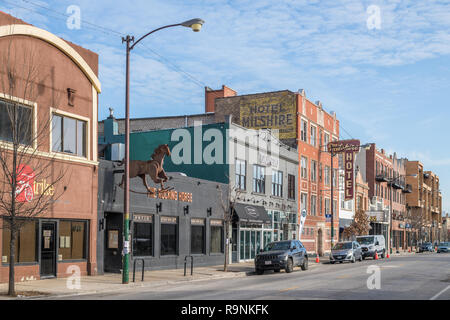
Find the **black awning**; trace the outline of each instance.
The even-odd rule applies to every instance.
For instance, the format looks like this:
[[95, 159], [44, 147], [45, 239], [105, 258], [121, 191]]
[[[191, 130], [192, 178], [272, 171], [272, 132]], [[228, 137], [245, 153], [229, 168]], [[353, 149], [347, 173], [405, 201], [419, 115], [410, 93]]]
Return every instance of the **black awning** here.
[[239, 221], [247, 222], [260, 223], [271, 223], [271, 219], [263, 206], [250, 205], [248, 204], [234, 203], [234, 210], [238, 217], [239, 217]]

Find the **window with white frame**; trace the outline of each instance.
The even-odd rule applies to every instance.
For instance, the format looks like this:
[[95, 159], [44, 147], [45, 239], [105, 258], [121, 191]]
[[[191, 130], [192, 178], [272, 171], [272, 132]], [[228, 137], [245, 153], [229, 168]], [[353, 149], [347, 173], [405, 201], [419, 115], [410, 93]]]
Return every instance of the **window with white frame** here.
[[327, 146], [330, 140], [329, 137], [330, 137], [328, 133], [325, 132], [324, 135], [324, 146]]
[[74, 118], [64, 116], [57, 114], [53, 114], [52, 121], [52, 151], [67, 153], [83, 157], [86, 157], [86, 148], [87, 150], [86, 141], [86, 121], [79, 120]]
[[259, 193], [265, 193], [265, 167], [257, 165], [253, 165], [253, 191]]
[[[25, 145], [31, 145], [32, 139], [32, 131], [33, 111], [31, 107], [16, 102], [12, 102], [0, 99], [0, 140], [11, 142], [16, 142]], [[13, 131], [16, 133], [15, 137], [13, 137]]]
[[317, 128], [316, 127], [311, 125], [310, 138], [310, 143], [312, 146], [316, 146], [316, 132]]
[[311, 215], [316, 216], [316, 211], [317, 197], [315, 195], [311, 195], [310, 200], [311, 200], [310, 209]]
[[236, 159], [235, 164], [235, 182], [236, 188], [242, 190], [246, 190], [246, 161]]
[[302, 156], [301, 159], [301, 178], [305, 179], [309, 178], [307, 176], [307, 165], [308, 159], [306, 157]]
[[325, 166], [324, 175], [325, 173], [325, 185], [329, 186], [330, 184], [330, 171], [331, 171], [329, 166]]
[[305, 142], [307, 142], [307, 121], [306, 121], [302, 119], [301, 122], [301, 140]]
[[282, 197], [283, 179], [283, 172], [281, 171], [273, 170], [272, 173], [272, 195], [275, 196]]
[[308, 197], [307, 193], [301, 193], [301, 211], [306, 210], [306, 212], [308, 212], [307, 209], [307, 197]]
[[317, 162], [315, 160], [311, 160], [311, 180], [312, 182], [316, 182], [317, 174]]

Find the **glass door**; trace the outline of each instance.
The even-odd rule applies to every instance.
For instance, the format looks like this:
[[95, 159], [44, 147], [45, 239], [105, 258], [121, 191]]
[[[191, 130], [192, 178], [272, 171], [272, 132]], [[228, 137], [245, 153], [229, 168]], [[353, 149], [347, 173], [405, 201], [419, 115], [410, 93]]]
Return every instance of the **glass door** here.
[[56, 276], [56, 235], [55, 237], [56, 229], [56, 222], [46, 222], [42, 223], [41, 234], [41, 250], [40, 273], [41, 277], [52, 277]]

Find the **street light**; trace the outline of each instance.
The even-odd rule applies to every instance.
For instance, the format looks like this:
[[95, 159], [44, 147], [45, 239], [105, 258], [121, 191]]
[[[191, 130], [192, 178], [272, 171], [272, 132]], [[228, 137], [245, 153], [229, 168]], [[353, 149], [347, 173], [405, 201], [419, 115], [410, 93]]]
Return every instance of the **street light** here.
[[146, 34], [134, 42], [134, 36], [127, 35], [126, 37], [122, 37], [122, 43], [126, 41], [126, 108], [125, 131], [125, 169], [124, 167], [125, 175], [124, 198], [124, 227], [123, 236], [124, 240], [123, 249], [123, 265], [122, 284], [128, 284], [129, 280], [129, 253], [130, 249], [129, 218], [129, 149], [130, 131], [129, 124], [130, 120], [129, 105], [129, 58], [131, 50], [135, 47], [136, 44], [151, 34], [155, 32], [169, 27], [182, 26], [191, 28], [195, 32], [199, 32], [204, 22], [203, 20], [196, 18], [177, 24], [167, 25], [156, 29]]

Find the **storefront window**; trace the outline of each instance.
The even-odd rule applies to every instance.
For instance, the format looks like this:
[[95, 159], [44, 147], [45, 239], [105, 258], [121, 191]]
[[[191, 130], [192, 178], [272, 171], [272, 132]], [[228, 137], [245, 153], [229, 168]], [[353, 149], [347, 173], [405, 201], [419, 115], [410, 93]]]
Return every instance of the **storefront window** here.
[[161, 217], [161, 255], [176, 255], [178, 251], [177, 241], [178, 237], [177, 218], [175, 217]]
[[[22, 226], [16, 240], [15, 261], [17, 263], [36, 262], [37, 260], [36, 248], [37, 242], [37, 237], [36, 239], [38, 225], [36, 221], [26, 221]], [[7, 257], [2, 259], [4, 261], [9, 262], [10, 250], [10, 241], [11, 233], [9, 229], [5, 228], [3, 229], [2, 244], [2, 257]]]
[[68, 221], [62, 220], [59, 224], [59, 254], [62, 255], [62, 260], [71, 260], [86, 259], [86, 239], [85, 235], [86, 229], [86, 222], [78, 221]]
[[204, 219], [191, 219], [191, 253], [194, 254], [205, 254], [205, 226]]
[[210, 252], [213, 253], [223, 253], [224, 251], [223, 246], [224, 240], [223, 221], [221, 220], [211, 220], [210, 225], [210, 247], [211, 245]]
[[153, 223], [149, 222], [134, 222], [133, 237], [133, 256], [152, 256], [153, 254]]

